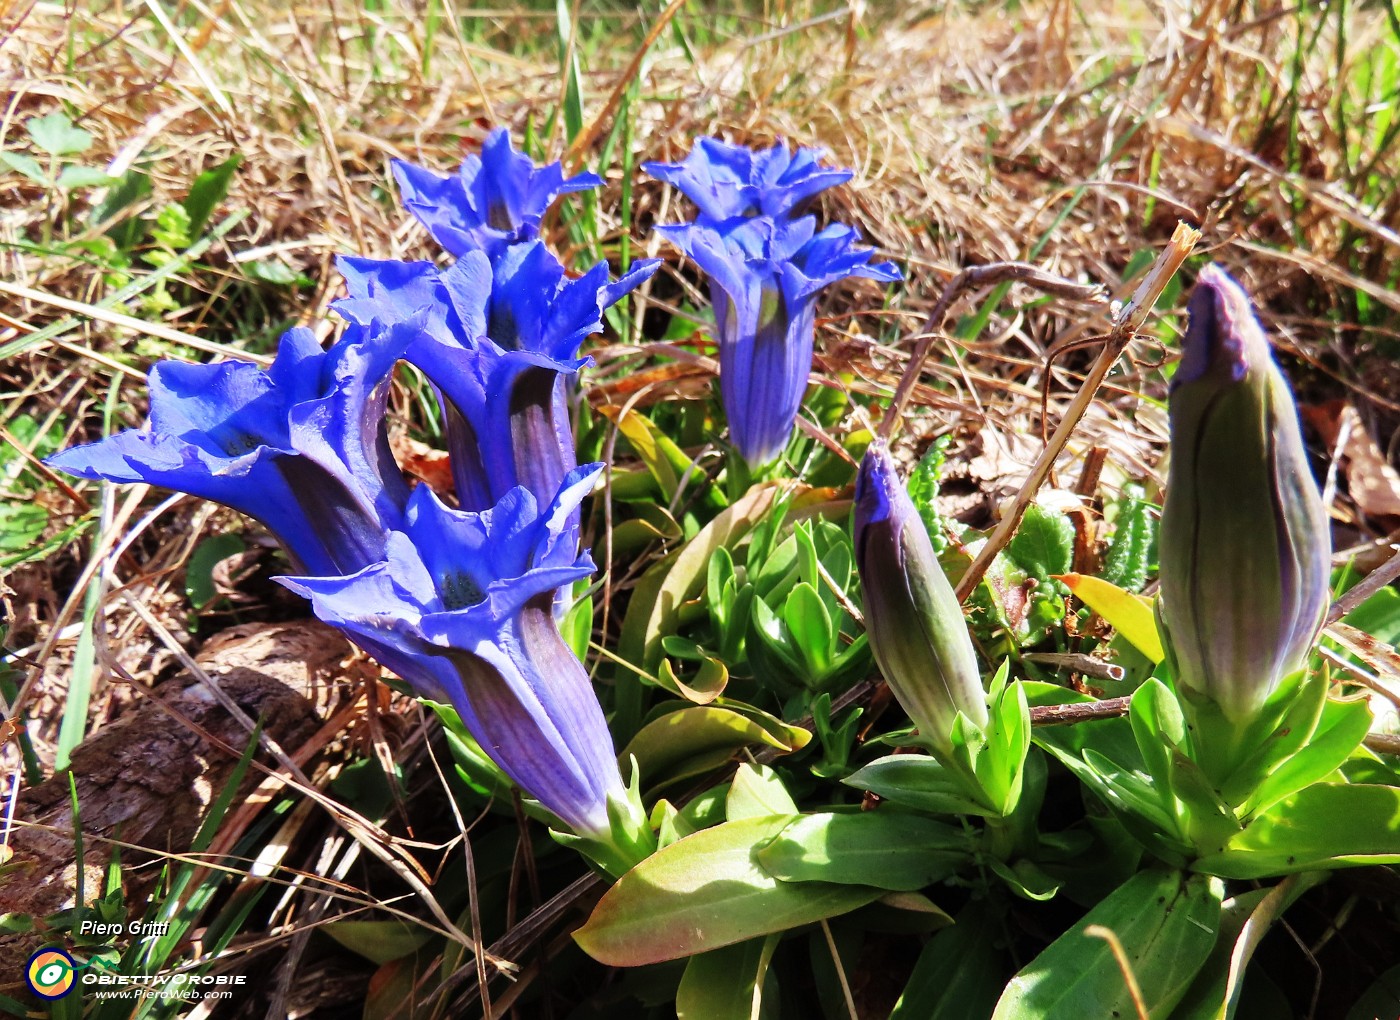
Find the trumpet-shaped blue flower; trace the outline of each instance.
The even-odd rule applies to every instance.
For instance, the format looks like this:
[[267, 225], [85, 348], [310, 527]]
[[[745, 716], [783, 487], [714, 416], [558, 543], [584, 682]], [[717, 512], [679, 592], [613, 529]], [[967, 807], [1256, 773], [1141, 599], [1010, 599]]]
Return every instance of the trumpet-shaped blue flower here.
[[262, 522], [278, 538], [301, 571], [345, 574], [382, 558], [388, 530], [398, 526], [409, 491], [389, 450], [383, 418], [389, 372], [422, 327], [417, 319], [393, 325], [367, 324], [364, 330], [323, 352], [310, 330], [296, 328], [283, 335], [275, 361], [265, 373], [254, 365], [236, 362], [196, 365], [169, 361], [156, 364], [149, 374], [150, 414], [143, 427], [58, 453], [48, 463], [71, 474], [117, 482], [145, 482], [221, 502]]
[[410, 496], [402, 530], [389, 534], [385, 559], [347, 577], [280, 577], [285, 586], [311, 599], [317, 617], [343, 631], [401, 677], [420, 695], [452, 704], [477, 742], [511, 779], [581, 836], [607, 836], [609, 799], [624, 803], [627, 798], [604, 717], [584, 667], [560, 637], [553, 615], [554, 591], [594, 571], [587, 553], [579, 554], [571, 521], [602, 470], [599, 464], [572, 470], [543, 509], [526, 488], [515, 488], [485, 512], [465, 512], [447, 508], [423, 485]]
[[464, 509], [485, 510], [518, 485], [527, 487], [539, 503], [549, 500], [577, 461], [568, 414], [567, 380], [589, 361], [578, 354], [584, 338], [602, 329], [602, 312], [655, 272], [656, 260], [638, 262], [622, 279], [610, 282], [606, 263], [600, 263], [573, 280], [541, 241], [507, 248], [494, 262], [481, 252], [469, 252], [443, 272], [428, 263], [400, 263], [346, 258], [339, 263], [351, 296], [335, 304], [338, 312], [357, 325], [423, 316], [426, 326], [404, 355], [431, 379], [444, 400], [448, 448], [459, 502]]
[[857, 246], [858, 232], [844, 225], [831, 225], [818, 232], [811, 216], [784, 223], [761, 215], [720, 229], [706, 222], [657, 227], [708, 276], [718, 335], [721, 393], [734, 446], [752, 466], [762, 465], [782, 454], [807, 385], [813, 351], [816, 296], [827, 285], [853, 275], [892, 283], [902, 277], [894, 263], [870, 263], [874, 250]]
[[392, 168], [406, 207], [447, 251], [457, 257], [479, 250], [494, 258], [511, 245], [536, 238], [543, 215], [559, 193], [587, 190], [599, 186], [603, 179], [589, 172], [565, 178], [559, 162], [536, 168], [529, 157], [512, 149], [507, 129], [497, 128], [487, 136], [479, 156], [468, 156], [456, 174], [445, 175], [402, 161], [395, 161]]
[[810, 199], [823, 190], [850, 180], [852, 171], [820, 166], [821, 149], [801, 148], [791, 154], [782, 142], [766, 150], [756, 150], [710, 138], [701, 138], [683, 161], [676, 163], [649, 162], [642, 165], [645, 172], [681, 190], [698, 207], [702, 215], [717, 222], [753, 215], [791, 217], [800, 214]]

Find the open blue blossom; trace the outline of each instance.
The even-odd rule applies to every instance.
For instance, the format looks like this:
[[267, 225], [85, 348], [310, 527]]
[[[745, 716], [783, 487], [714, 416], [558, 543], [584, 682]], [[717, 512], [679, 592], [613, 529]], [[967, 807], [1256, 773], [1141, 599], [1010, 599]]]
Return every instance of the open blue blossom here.
[[773, 217], [790, 217], [801, 213], [810, 199], [821, 191], [851, 179], [851, 170], [825, 167], [817, 163], [823, 152], [815, 148], [800, 148], [792, 154], [782, 142], [764, 151], [727, 143], [714, 138], [700, 138], [685, 159], [678, 163], [649, 162], [642, 165], [645, 172], [681, 190], [700, 210], [703, 215], [717, 221], [758, 214]]
[[565, 178], [559, 161], [537, 168], [528, 156], [513, 150], [505, 128], [496, 128], [486, 138], [479, 156], [468, 156], [456, 174], [445, 175], [402, 161], [395, 160], [392, 168], [406, 207], [450, 254], [460, 257], [471, 251], [481, 251], [494, 258], [511, 245], [536, 238], [543, 215], [559, 193], [586, 190], [599, 186], [603, 179], [589, 172]]
[[816, 296], [825, 286], [852, 275], [888, 282], [902, 279], [894, 263], [870, 263], [874, 250], [857, 246], [857, 231], [836, 223], [817, 232], [812, 216], [782, 223], [761, 215], [722, 231], [702, 221], [656, 228], [688, 255], [708, 278], [718, 334], [721, 392], [733, 443], [748, 463], [757, 467], [778, 457], [785, 447], [807, 385], [813, 353]]
[[351, 296], [335, 304], [336, 310], [359, 328], [375, 321], [401, 321], [421, 315], [426, 325], [404, 356], [428, 376], [443, 398], [448, 446], [459, 503], [465, 509], [484, 511], [517, 485], [526, 486], [538, 502], [548, 501], [577, 462], [568, 411], [567, 380], [589, 361], [578, 354], [584, 338], [603, 329], [602, 312], [655, 272], [656, 260], [636, 263], [622, 279], [610, 282], [606, 263], [601, 263], [574, 279], [542, 243], [538, 241], [506, 248], [494, 262], [481, 252], [469, 252], [443, 272], [430, 265], [343, 258], [340, 264]]
[[367, 324], [364, 330], [323, 352], [311, 331], [296, 327], [283, 336], [274, 362], [266, 372], [250, 364], [230, 361], [201, 366], [166, 360], [149, 371], [150, 414], [143, 427], [61, 452], [48, 460], [52, 466], [81, 477], [120, 482], [144, 482], [220, 502], [262, 522], [279, 539], [299, 569], [313, 573], [346, 573], [383, 558], [388, 530], [398, 526], [409, 491], [389, 449], [383, 414], [390, 370], [422, 327], [421, 321], [411, 319], [397, 325]]
[[589, 465], [569, 472], [560, 490], [543, 509], [526, 488], [515, 488], [485, 512], [465, 512], [447, 508], [422, 485], [408, 501], [402, 530], [389, 535], [385, 560], [345, 577], [280, 577], [285, 586], [311, 599], [317, 617], [343, 631], [406, 681], [419, 695], [452, 704], [479, 745], [515, 783], [580, 835], [597, 836], [609, 832], [608, 802], [627, 800], [607, 725], [585, 669], [560, 636], [553, 615], [554, 591], [594, 572], [588, 555], [577, 552], [577, 535], [570, 523], [603, 467]]

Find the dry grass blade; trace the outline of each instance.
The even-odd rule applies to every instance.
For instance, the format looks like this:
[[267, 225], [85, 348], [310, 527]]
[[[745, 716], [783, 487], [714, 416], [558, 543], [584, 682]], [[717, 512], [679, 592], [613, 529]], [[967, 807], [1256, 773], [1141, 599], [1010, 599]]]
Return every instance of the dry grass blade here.
[[964, 602], [980, 582], [996, 556], [1007, 545], [1028, 508], [1109, 371], [1140, 328], [1157, 299], [1200, 239], [1200, 232], [1180, 223], [1171, 240], [1128, 303], [1120, 312], [1098, 358], [1015, 498], [956, 586], [958, 598]]

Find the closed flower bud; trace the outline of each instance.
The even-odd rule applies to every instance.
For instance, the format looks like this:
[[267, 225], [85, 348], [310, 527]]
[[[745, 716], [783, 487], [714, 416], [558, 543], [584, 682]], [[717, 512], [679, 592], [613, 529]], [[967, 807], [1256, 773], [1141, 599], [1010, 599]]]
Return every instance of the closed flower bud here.
[[1243, 289], [1222, 270], [1212, 265], [1203, 270], [1191, 298], [1183, 358], [1170, 388], [1171, 460], [1161, 533], [1161, 615], [1181, 686], [1212, 699], [1233, 722], [1246, 722], [1288, 677], [1304, 667], [1328, 607], [1330, 544], [1328, 517], [1307, 463], [1294, 401]]
[[975, 653], [959, 602], [939, 564], [926, 528], [902, 483], [883, 439], [874, 441], [864, 457], [857, 482], [854, 517], [856, 560], [863, 588], [865, 623], [874, 655], [894, 695], [918, 727], [921, 737], [936, 748], [947, 749], [956, 715], [960, 712], [983, 728], [989, 717]]

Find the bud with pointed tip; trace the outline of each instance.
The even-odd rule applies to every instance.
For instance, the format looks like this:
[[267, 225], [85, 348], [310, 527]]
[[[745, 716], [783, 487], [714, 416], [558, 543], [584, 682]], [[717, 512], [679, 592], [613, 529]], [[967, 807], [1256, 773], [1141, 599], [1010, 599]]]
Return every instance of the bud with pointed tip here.
[[864, 594], [865, 623], [874, 655], [894, 695], [919, 728], [920, 736], [938, 748], [949, 749], [953, 724], [959, 712], [984, 729], [988, 721], [987, 704], [976, 657], [959, 601], [939, 564], [926, 528], [898, 475], [884, 440], [877, 439], [864, 455], [857, 482], [854, 517], [856, 559]]
[[1290, 675], [1303, 668], [1321, 627], [1328, 603], [1330, 544], [1328, 517], [1309, 469], [1293, 398], [1243, 289], [1219, 267], [1203, 269], [1189, 303], [1189, 325], [1183, 341], [1184, 355], [1173, 381], [1170, 395], [1171, 459], [1161, 532], [1161, 616], [1181, 686], [1209, 698], [1235, 723], [1247, 722]]

